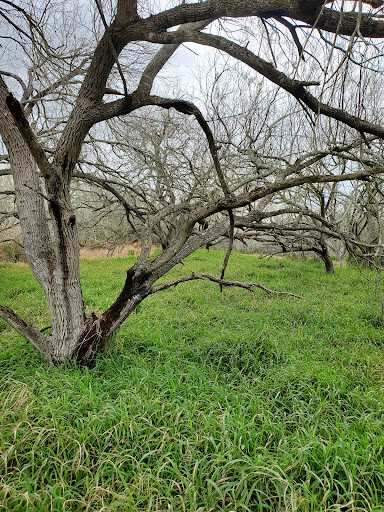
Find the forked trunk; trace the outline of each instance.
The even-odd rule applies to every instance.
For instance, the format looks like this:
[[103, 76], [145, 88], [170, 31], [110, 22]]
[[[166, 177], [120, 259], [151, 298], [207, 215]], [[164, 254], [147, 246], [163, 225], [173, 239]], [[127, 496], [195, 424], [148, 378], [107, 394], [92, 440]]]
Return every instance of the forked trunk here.
[[82, 362], [92, 359], [95, 353], [103, 347], [110, 336], [128, 317], [144, 299], [148, 296], [151, 286], [148, 276], [138, 275], [133, 266], [128, 272], [123, 290], [115, 301], [101, 316], [97, 316], [93, 313], [87, 316], [83, 333], [77, 341], [76, 347], [74, 351], [71, 355], [71, 359]]
[[[50, 316], [51, 331], [45, 338], [46, 352], [42, 354], [46, 360], [58, 363], [68, 360], [87, 362], [102, 348], [109, 337], [134, 310], [147, 295], [151, 284], [146, 284], [145, 277], [135, 276], [135, 269], [128, 271], [125, 285], [120, 295], [108, 310], [102, 316], [97, 316], [93, 313], [86, 316], [82, 295], [79, 272], [79, 250], [76, 218], [70, 204], [69, 198], [65, 196], [65, 187], [60, 189], [60, 193], [48, 192], [49, 197], [55, 197], [47, 202], [49, 207], [45, 208], [43, 194], [37, 192], [40, 179], [28, 188], [28, 194], [22, 197], [17, 196], [20, 219], [27, 258], [36, 277], [42, 286], [46, 297]], [[33, 229], [38, 233], [45, 233], [49, 246], [38, 235], [35, 244], [30, 243], [36, 238], [28, 236]], [[31, 216], [30, 211], [40, 211], [41, 218], [37, 227], [37, 216]], [[22, 190], [26, 188], [19, 183], [17, 189]], [[34, 173], [28, 172], [29, 177]]]
[[42, 336], [32, 323], [28, 324], [4, 307], [0, 308], [1, 316], [7, 321], [11, 321], [13, 326], [25, 337], [39, 349], [45, 359], [61, 360], [71, 356], [84, 329], [85, 317], [79, 274], [78, 236], [75, 217], [69, 201], [69, 188], [56, 183], [57, 193], [45, 190], [36, 163], [11, 114], [6, 106], [7, 91], [4, 82], [0, 81], [0, 119], [1, 135], [6, 145], [13, 174], [16, 201], [26, 258], [35, 277], [42, 287], [47, 301], [50, 316], [51, 332], [48, 336]]
[[152, 283], [148, 276], [133, 268], [129, 270], [123, 290], [111, 307], [101, 317], [94, 314], [86, 315], [82, 295], [79, 272], [79, 248], [76, 218], [69, 199], [69, 180], [64, 177], [71, 174], [65, 172], [66, 158], [55, 169], [54, 165], [46, 162], [47, 170], [43, 180], [35, 159], [32, 155], [30, 146], [35, 142], [26, 142], [6, 105], [8, 92], [4, 83], [0, 77], [0, 121], [1, 135], [7, 147], [14, 180], [16, 199], [26, 258], [35, 277], [42, 287], [46, 298], [50, 317], [50, 333], [44, 336], [31, 322], [27, 323], [8, 307], [0, 305], [0, 316], [36, 347], [46, 361], [61, 362], [68, 360], [88, 361], [103, 346], [108, 338], [123, 322], [148, 294]]
[[[15, 184], [16, 191], [21, 191], [16, 196], [23, 239], [27, 260], [34, 275], [43, 288], [49, 310], [51, 330], [49, 335], [45, 338], [48, 351], [43, 357], [57, 361], [61, 361], [72, 356], [85, 327], [85, 314], [79, 274], [79, 263], [78, 240], [75, 216], [68, 201], [63, 198], [56, 202], [50, 201], [46, 206], [40, 191], [39, 177], [29, 186], [24, 178], [37, 175], [29, 171], [24, 177], [15, 172], [15, 181], [23, 181]], [[36, 237], [30, 234], [36, 232]]]

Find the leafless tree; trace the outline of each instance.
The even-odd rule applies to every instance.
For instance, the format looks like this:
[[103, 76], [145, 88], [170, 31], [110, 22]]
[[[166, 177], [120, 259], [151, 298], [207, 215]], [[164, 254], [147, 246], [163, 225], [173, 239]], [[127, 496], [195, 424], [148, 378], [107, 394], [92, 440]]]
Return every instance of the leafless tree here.
[[[267, 90], [260, 81], [256, 81], [238, 70], [239, 65], [226, 66], [221, 69], [215, 66], [214, 85], [209, 92], [211, 109], [210, 116], [214, 125], [216, 138], [225, 149], [221, 151], [221, 158], [232, 190], [245, 192], [255, 185], [255, 181], [266, 186], [303, 173], [345, 172], [352, 168], [383, 166], [381, 142], [373, 137], [364, 138], [340, 127], [338, 122], [333, 122], [331, 132], [329, 120], [316, 123], [315, 130], [304, 130], [306, 112], [295, 109], [286, 101], [279, 101], [279, 90]], [[269, 253], [305, 252], [315, 254], [324, 262], [326, 273], [334, 272], [330, 250], [340, 255], [348, 250], [356, 256], [365, 256], [365, 265], [374, 244], [380, 244], [377, 229], [369, 244], [357, 233], [356, 219], [361, 218], [360, 229], [368, 230], [364, 221], [368, 213], [362, 201], [354, 199], [352, 215], [354, 223], [346, 223], [345, 210], [352, 207], [346, 203], [362, 188], [356, 183], [356, 192], [352, 194], [352, 185], [348, 184], [349, 192], [344, 193], [340, 184], [334, 183], [308, 185], [271, 194], [249, 207], [252, 212], [243, 226], [238, 221], [237, 226], [243, 229], [234, 236], [244, 243], [248, 241], [258, 242], [256, 247]], [[380, 219], [380, 213], [375, 206], [375, 218]], [[377, 102], [378, 90], [370, 102]], [[374, 221], [371, 213], [370, 227], [379, 220]], [[222, 97], [231, 98], [230, 102], [223, 102]], [[236, 94], [231, 96], [231, 89], [236, 89]]]
[[[51, 332], [45, 336], [30, 322], [26, 322], [6, 306], [0, 306], [0, 316], [36, 347], [47, 361], [88, 360], [102, 347], [106, 340], [148, 295], [188, 280], [207, 279], [225, 286], [235, 285], [251, 289], [258, 284], [231, 282], [223, 279], [229, 251], [220, 278], [206, 274], [196, 274], [162, 285], [155, 285], [157, 280], [194, 251], [228, 233], [232, 240], [235, 223], [245, 225], [251, 213], [245, 207], [270, 195], [310, 183], [336, 183], [371, 177], [384, 172], [383, 167], [371, 167], [340, 174], [307, 172], [250, 187], [244, 191], [231, 189], [211, 127], [202, 111], [192, 102], [182, 97], [166, 97], [165, 86], [158, 88], [158, 94], [152, 94], [155, 79], [182, 43], [193, 43], [223, 52], [257, 72], [301, 104], [310, 117], [324, 116], [337, 121], [362, 134], [383, 138], [384, 127], [342, 101], [343, 93], [337, 99], [331, 90], [355, 45], [362, 41], [380, 54], [380, 40], [384, 35], [384, 25], [379, 9], [383, 2], [374, 0], [352, 3], [349, 12], [337, 3], [320, 0], [208, 0], [196, 3], [176, 2], [174, 8], [151, 10], [148, 1], [138, 7], [136, 0], [117, 0], [109, 13], [98, 0], [95, 9], [103, 31], [86, 60], [69, 45], [71, 37], [62, 42], [50, 32], [50, 4], [33, 6], [27, 11], [17, 2], [0, 0], [0, 15], [10, 28], [4, 37], [30, 52], [37, 52], [45, 62], [54, 63], [57, 71], [69, 52], [68, 66], [45, 96], [52, 100], [53, 106], [47, 101], [38, 104], [49, 106], [48, 117], [53, 118], [60, 112], [57, 123], [61, 128], [43, 138], [28, 114], [35, 104], [35, 93], [26, 87], [5, 69], [0, 80], [0, 133], [7, 150], [14, 183], [17, 208], [27, 259], [34, 275], [44, 290], [51, 318]], [[158, 207], [146, 215], [141, 233], [141, 255], [129, 271], [120, 295], [102, 315], [85, 313], [79, 277], [78, 233], [76, 216], [70, 200], [70, 185], [79, 168], [86, 139], [95, 133], [95, 127], [117, 117], [129, 116], [145, 107], [176, 110], [180, 115], [189, 117], [191, 126], [205, 136], [218, 188], [215, 194], [204, 199], [191, 197], [189, 201], [176, 199], [172, 206]], [[289, 32], [300, 55], [299, 65], [293, 66], [289, 59], [270, 61], [258, 44], [260, 24], [272, 31], [280, 27]], [[336, 69], [328, 66], [333, 56], [317, 67], [323, 74], [320, 80], [307, 75], [301, 57], [315, 38], [320, 45], [318, 33], [325, 38], [324, 44], [334, 52], [340, 47], [344, 53]], [[148, 259], [156, 226], [171, 219], [174, 228], [170, 233], [165, 250], [155, 258]], [[74, 79], [73, 72], [77, 77], [70, 90], [76, 97], [72, 105], [55, 97], [55, 91]], [[142, 60], [136, 57], [149, 45], [162, 45], [137, 74]], [[208, 228], [199, 232], [194, 226], [208, 218], [213, 219]], [[231, 28], [230, 20], [240, 22], [239, 37]], [[10, 91], [12, 80], [18, 81], [21, 93]], [[300, 42], [296, 23], [300, 25], [305, 40]], [[338, 41], [344, 37], [348, 38], [347, 47]], [[124, 72], [130, 64], [134, 73]], [[333, 43], [327, 39], [334, 33]]]
[[[220, 190], [215, 182], [210, 163], [202, 152], [203, 142], [190, 124], [182, 116], [160, 111], [136, 119], [128, 118], [110, 121], [111, 136], [92, 140], [92, 144], [104, 144], [117, 158], [115, 162], [107, 166], [108, 157], [95, 145], [93, 161], [83, 161], [81, 172], [73, 174], [78, 179], [86, 180], [98, 188], [84, 189], [76, 196], [89, 220], [93, 231], [99, 233], [99, 240], [112, 249], [125, 242], [140, 239], [141, 229], [148, 214], [175, 205], [177, 201], [206, 200]], [[383, 165], [378, 152], [373, 150], [374, 139], [370, 138], [368, 147], [361, 136], [349, 135], [352, 142], [341, 144], [329, 132], [328, 126], [317, 126], [315, 133], [291, 129], [292, 117], [298, 126], [305, 124], [305, 113], [293, 109], [289, 102], [279, 102], [275, 89], [267, 91], [262, 80], [257, 80], [225, 61], [221, 67], [217, 62], [209, 65], [213, 83], [201, 85], [202, 98], [206, 94], [204, 109], [217, 142], [221, 146], [220, 158], [231, 191], [244, 192], [258, 184], [264, 185], [310, 171], [316, 174], [344, 169], [355, 164], [377, 166]], [[337, 183], [318, 185], [313, 184], [270, 195], [248, 207], [253, 213], [253, 226], [247, 218], [247, 225], [235, 231], [234, 238], [250, 244], [269, 253], [288, 252], [303, 252], [315, 254], [324, 262], [326, 272], [333, 273], [333, 263], [330, 253], [344, 253], [344, 249], [357, 248], [361, 242], [353, 229], [344, 222], [341, 230], [340, 224], [345, 201]], [[174, 227], [173, 219], [168, 217], [155, 227], [155, 242], [166, 248]], [[86, 165], [99, 168], [99, 176], [84, 170]], [[357, 210], [364, 216], [363, 205], [355, 202], [354, 218]], [[200, 70], [200, 79], [206, 83], [207, 71]], [[365, 255], [366, 247], [364, 242], [356, 254]], [[210, 223], [201, 221], [197, 229], [207, 228]], [[79, 225], [83, 233], [82, 217], [78, 215]], [[282, 140], [290, 143], [283, 146]]]

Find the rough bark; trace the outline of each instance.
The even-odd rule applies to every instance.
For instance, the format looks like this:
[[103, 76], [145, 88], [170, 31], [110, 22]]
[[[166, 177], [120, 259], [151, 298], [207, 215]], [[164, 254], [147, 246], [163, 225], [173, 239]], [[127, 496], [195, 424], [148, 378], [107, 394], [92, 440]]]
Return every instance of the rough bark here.
[[[24, 246], [27, 260], [35, 277], [42, 287], [46, 297], [51, 319], [51, 334], [46, 339], [47, 346], [51, 347], [51, 358], [57, 360], [70, 356], [83, 329], [84, 319], [84, 309], [79, 278], [78, 241], [75, 217], [68, 198], [63, 196], [64, 192], [49, 175], [47, 182], [52, 184], [53, 191], [43, 190], [42, 184], [35, 160], [7, 105], [10, 93], [0, 77], [0, 118], [1, 134], [8, 151], [10, 164], [12, 168], [16, 199]], [[28, 340], [35, 344], [32, 336], [26, 336]]]
[[327, 246], [323, 243], [321, 244], [320, 245], [321, 249], [315, 248], [314, 251], [320, 258], [323, 262], [325, 266], [325, 272], [328, 274], [333, 274], [334, 272], [334, 265]]

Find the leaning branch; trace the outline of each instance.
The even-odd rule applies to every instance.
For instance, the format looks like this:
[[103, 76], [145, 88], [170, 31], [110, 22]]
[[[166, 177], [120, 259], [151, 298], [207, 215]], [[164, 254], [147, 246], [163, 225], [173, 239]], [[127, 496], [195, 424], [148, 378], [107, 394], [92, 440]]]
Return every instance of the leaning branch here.
[[[43, 176], [47, 179], [53, 177], [53, 169], [48, 160], [42, 147], [38, 141], [29, 124], [24, 113], [23, 109], [17, 100], [10, 92], [6, 98], [6, 104], [23, 139], [27, 145], [31, 153]], [[6, 86], [0, 76], [1, 85], [6, 88]]]
[[[138, 88], [138, 93], [145, 95], [149, 95], [151, 91], [155, 78], [179, 47], [181, 43], [176, 43], [172, 45], [163, 45], [161, 49], [156, 54], [149, 63], [143, 72]], [[199, 31], [206, 27], [212, 20], [204, 20], [194, 23], [190, 23], [185, 25], [181, 25], [178, 29], [178, 31], [187, 29], [188, 30]]]
[[297, 298], [305, 298], [304, 296], [300, 296], [289, 292], [285, 292], [268, 289], [264, 284], [260, 283], [250, 283], [246, 282], [232, 281], [221, 279], [209, 274], [203, 273], [193, 273], [188, 276], [182, 277], [169, 282], [152, 287], [150, 294], [151, 293], [155, 293], [166, 290], [179, 284], [190, 281], [194, 280], [198, 280], [211, 281], [216, 283], [223, 287], [239, 287], [247, 290], [253, 293], [255, 288], [259, 288], [269, 294], [285, 295]]
[[173, 43], [181, 39], [185, 42], [192, 42], [215, 48], [224, 52], [247, 65], [287, 92], [306, 105], [310, 110], [316, 114], [321, 114], [340, 121], [361, 133], [368, 133], [384, 139], [384, 126], [375, 124], [352, 115], [344, 110], [326, 104], [320, 101], [307, 90], [306, 87], [319, 85], [319, 82], [308, 82], [292, 79], [282, 72], [278, 70], [270, 63], [257, 56], [253, 52], [242, 46], [221, 36], [199, 32], [181, 31], [180, 33], [154, 34], [148, 39], [154, 42], [166, 42]]
[[28, 325], [24, 320], [7, 306], [0, 305], [0, 318], [1, 318], [12, 327], [23, 337], [27, 340], [39, 350], [43, 354], [44, 359], [49, 359], [50, 350], [49, 349], [48, 341], [33, 324]]
[[[221, 223], [197, 236], [190, 237], [187, 244], [185, 242], [188, 237], [189, 229], [197, 222], [217, 213], [230, 209], [237, 209], [248, 205], [264, 197], [279, 191], [288, 189], [308, 183], [335, 182], [357, 180], [365, 179], [372, 175], [384, 173], [384, 167], [371, 169], [339, 176], [328, 175], [322, 176], [310, 176], [295, 178], [263, 187], [259, 187], [241, 195], [229, 198], [222, 198], [202, 206], [193, 208], [190, 204], [188, 209], [190, 213], [186, 222], [180, 229], [182, 236], [178, 241], [178, 247], [171, 247], [149, 262], [151, 273], [159, 278], [181, 261], [197, 249], [210, 243], [229, 232], [226, 223]], [[140, 262], [144, 262], [143, 257]]]

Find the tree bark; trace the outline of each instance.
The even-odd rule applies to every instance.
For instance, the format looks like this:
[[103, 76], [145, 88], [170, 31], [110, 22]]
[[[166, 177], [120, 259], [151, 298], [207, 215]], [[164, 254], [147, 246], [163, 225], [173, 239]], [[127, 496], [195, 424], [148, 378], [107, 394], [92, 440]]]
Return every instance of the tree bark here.
[[[15, 189], [15, 194], [26, 257], [34, 276], [43, 288], [50, 314], [51, 332], [47, 339], [47, 349], [44, 357], [60, 361], [71, 355], [84, 328], [84, 309], [79, 274], [79, 259], [76, 220], [69, 199], [69, 194], [52, 179], [51, 190], [43, 190], [36, 163], [9, 110], [6, 103], [9, 93], [5, 84], [0, 77], [0, 133], [7, 148], [12, 169]], [[35, 345], [35, 337], [32, 333], [26, 338]]]
[[322, 243], [321, 245], [320, 243], [321, 249], [316, 249], [315, 251], [316, 253], [324, 263], [325, 267], [325, 272], [328, 274], [333, 274], [334, 272], [334, 266], [333, 261], [329, 253], [328, 246], [327, 248], [326, 244]]

